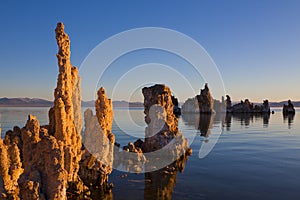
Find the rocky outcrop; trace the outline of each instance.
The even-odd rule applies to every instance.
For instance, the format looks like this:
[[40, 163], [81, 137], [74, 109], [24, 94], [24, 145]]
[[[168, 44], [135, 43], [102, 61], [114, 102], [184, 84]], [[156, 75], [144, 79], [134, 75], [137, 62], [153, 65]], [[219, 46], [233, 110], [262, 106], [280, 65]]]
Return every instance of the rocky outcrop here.
[[155, 85], [151, 87], [146, 87], [142, 89], [142, 91], [144, 98], [144, 105], [145, 121], [148, 125], [145, 132], [145, 141], [143, 145], [143, 152], [151, 152], [160, 149], [170, 142], [174, 138], [178, 132], [178, 119], [173, 113], [173, 109], [174, 107], [172, 102], [171, 93], [170, 89], [164, 85]]
[[1, 182], [2, 187], [0, 187], [0, 198], [2, 195], [2, 198], [6, 197], [10, 199], [18, 199], [19, 191], [18, 180], [23, 171], [21, 159], [22, 150], [21, 131], [19, 127], [14, 127], [13, 131], [8, 131], [5, 137], [4, 141], [0, 138], [0, 172]]
[[150, 87], [146, 87], [141, 90], [144, 96], [144, 105], [145, 121], [147, 124], [145, 131], [145, 141], [142, 145], [142, 150], [144, 153], [148, 162], [146, 163], [145, 170], [148, 171], [155, 170], [159, 169], [168, 165], [179, 158], [180, 156], [184, 155], [187, 151], [191, 150], [188, 146], [187, 139], [185, 139], [180, 131], [178, 131], [178, 119], [173, 113], [173, 105], [171, 95], [171, 90], [167, 86], [163, 85], [155, 85]]
[[[86, 185], [92, 188], [97, 188], [102, 191], [102, 196], [106, 196], [110, 197], [112, 195], [111, 191], [111, 187], [108, 182], [108, 175], [112, 172], [112, 168], [114, 156], [114, 136], [111, 131], [112, 127], [113, 113], [111, 100], [106, 97], [104, 88], [101, 87], [98, 91], [98, 97], [95, 102], [96, 114], [94, 116], [92, 110], [87, 109], [84, 114], [85, 125], [84, 138], [84, 144], [82, 160], [80, 162], [80, 169], [79, 174], [85, 185]], [[93, 194], [94, 190], [91, 190]]]
[[221, 101], [214, 99], [213, 110], [217, 113], [225, 113], [226, 111], [226, 105], [222, 96], [222, 101]]
[[112, 103], [111, 99], [107, 99], [104, 88], [102, 87], [98, 90], [97, 95], [98, 93], [98, 98], [95, 102], [95, 106], [97, 118], [101, 128], [106, 136], [107, 136], [112, 143], [114, 143], [114, 136], [111, 131], [112, 127], [113, 119], [113, 112]]
[[144, 166], [144, 171], [148, 172], [149, 171], [158, 170], [171, 164], [183, 155], [186, 155], [192, 151], [188, 146], [187, 139], [185, 139], [180, 131], [178, 131], [178, 119], [174, 113], [174, 97], [172, 98], [170, 89], [164, 85], [158, 84], [154, 86], [142, 88], [142, 92], [144, 96], [144, 105], [145, 121], [147, 125], [145, 132], [145, 141], [139, 139], [133, 143], [131, 142], [127, 145], [123, 147], [123, 151], [119, 152], [118, 147], [115, 154], [114, 165], [116, 168], [120, 166], [128, 171], [136, 173], [140, 173]]
[[[214, 106], [216, 106], [216, 108], [218, 112], [222, 112], [224, 109], [224, 103], [213, 99], [213, 98], [208, 87], [208, 86], [207, 82], [202, 90], [201, 88], [200, 95], [196, 95], [194, 98], [190, 98], [186, 100], [182, 106], [182, 112], [185, 113], [203, 113], [210, 114], [215, 112]], [[215, 101], [217, 105], [214, 105]]]
[[226, 99], [225, 102], [226, 106], [226, 110], [227, 112], [231, 112], [232, 103], [231, 98], [229, 95], [226, 95]]
[[173, 105], [174, 105], [173, 110], [173, 112], [177, 118], [179, 115], [181, 115], [181, 108], [179, 107], [179, 103], [177, 98], [175, 96], [171, 96]]
[[199, 113], [199, 106], [197, 98], [190, 98], [186, 100], [182, 106], [182, 112], [185, 113]]
[[198, 101], [199, 109], [200, 113], [206, 113], [211, 114], [209, 113], [214, 113], [214, 108], [213, 110], [214, 104], [214, 100], [212, 96], [208, 87], [208, 86], [207, 82], [204, 87], [204, 89], [201, 89], [200, 93], [201, 94], [196, 96], [196, 97]]
[[227, 112], [234, 113], [270, 113], [270, 108], [268, 100], [264, 100], [263, 104], [261, 105], [255, 105], [252, 103], [247, 99], [244, 100], [246, 101], [241, 101], [240, 103], [236, 104], [231, 107], [227, 107]]
[[82, 115], [80, 110], [81, 106], [80, 98], [80, 94], [76, 94], [76, 92], [80, 91], [79, 86], [80, 81], [78, 76], [78, 72], [77, 68], [72, 66], [70, 60], [70, 41], [68, 35], [64, 31], [64, 26], [62, 23], [58, 23], [55, 30], [57, 43], [59, 49], [57, 55], [59, 71], [57, 82], [57, 86], [54, 92], [54, 107], [50, 111], [50, 124], [53, 128], [53, 134], [55, 138], [63, 143], [64, 159], [64, 167], [66, 170], [68, 175], [67, 180], [70, 182], [78, 181], [77, 173], [79, 169], [79, 164], [78, 164], [81, 159], [81, 136], [80, 134], [81, 130], [79, 130], [82, 125], [77, 118], [75, 122], [74, 112], [79, 113], [75, 116]]
[[82, 192], [83, 186], [79, 177], [78, 178], [79, 162], [81, 159], [81, 149], [82, 143], [80, 134], [82, 125], [81, 116], [81, 106], [80, 81], [77, 68], [72, 66], [70, 62], [70, 41], [68, 36], [64, 31], [64, 24], [58, 23], [56, 29], [56, 38], [59, 50], [57, 54], [59, 70], [57, 82], [57, 86], [54, 92], [54, 105], [49, 112], [49, 125], [41, 126], [35, 116], [29, 115], [26, 125], [22, 129], [15, 127], [13, 131], [7, 131], [4, 142], [0, 138], [0, 172], [3, 184], [2, 193], [9, 199], [67, 199], [67, 189], [71, 188]]
[[115, 168], [122, 166], [127, 172], [138, 173], [142, 172], [143, 167], [146, 162], [146, 158], [142, 150], [142, 147], [144, 142], [140, 139], [136, 140], [133, 144], [133, 142], [129, 142], [128, 145], [124, 146], [122, 151], [120, 153], [118, 149], [118, 147], [115, 154], [114, 165]]
[[293, 104], [290, 99], [289, 101], [288, 99], [288, 105], [284, 104], [283, 107], [283, 114], [294, 114], [295, 113], [295, 109]]
[[67, 179], [67, 172], [64, 168], [64, 150], [62, 142], [58, 140], [53, 136], [48, 134], [48, 130], [44, 127], [40, 127], [38, 120], [33, 116], [29, 115], [26, 125], [22, 130], [22, 139], [23, 145], [22, 149], [24, 172], [19, 179], [20, 191], [20, 195], [21, 199], [66, 199]]

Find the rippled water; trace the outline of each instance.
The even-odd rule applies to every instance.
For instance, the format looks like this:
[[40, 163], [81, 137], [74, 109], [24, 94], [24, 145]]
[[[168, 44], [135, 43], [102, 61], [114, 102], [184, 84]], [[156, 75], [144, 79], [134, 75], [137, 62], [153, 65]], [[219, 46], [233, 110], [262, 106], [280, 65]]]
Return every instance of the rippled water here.
[[[116, 185], [113, 191], [114, 199], [153, 199], [157, 198], [172, 199], [300, 199], [300, 113], [298, 108], [295, 116], [283, 116], [280, 109], [273, 109], [276, 113], [270, 116], [252, 115], [216, 115], [212, 116], [184, 115], [179, 119], [179, 128], [188, 139], [194, 154], [188, 158], [183, 171], [172, 174], [163, 174], [156, 172], [144, 174], [133, 174], [127, 173], [127, 178], [120, 178], [125, 172], [114, 170], [108, 179]], [[114, 112], [115, 118], [113, 129], [116, 139], [122, 146], [131, 141], [135, 141], [137, 137], [143, 137], [145, 128], [143, 109], [116, 109]], [[15, 125], [24, 126], [29, 113], [37, 116], [42, 125], [48, 123], [47, 108], [0, 108], [0, 122], [3, 133]], [[203, 150], [212, 148], [211, 152], [204, 158], [199, 158], [199, 151], [202, 156]]]

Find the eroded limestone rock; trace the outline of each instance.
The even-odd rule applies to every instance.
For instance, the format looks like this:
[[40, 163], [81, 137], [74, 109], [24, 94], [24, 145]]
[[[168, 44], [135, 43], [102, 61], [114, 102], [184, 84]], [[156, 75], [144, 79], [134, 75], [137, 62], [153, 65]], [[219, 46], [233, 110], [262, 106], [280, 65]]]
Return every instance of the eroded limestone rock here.
[[54, 92], [54, 105], [49, 112], [49, 125], [41, 126], [35, 116], [29, 115], [26, 125], [22, 129], [15, 127], [13, 131], [7, 131], [4, 141], [0, 138], [0, 172], [3, 188], [1, 188], [1, 195], [5, 196], [9, 199], [57, 199], [67, 199], [66, 189], [71, 185], [75, 185], [79, 186], [80, 180], [77, 173], [79, 169], [79, 162], [81, 159], [81, 146], [82, 146], [80, 133], [82, 124], [81, 119], [81, 112], [80, 81], [77, 68], [72, 66], [70, 60], [70, 41], [68, 36], [64, 31], [64, 24], [58, 23], [56, 29], [56, 38], [59, 50], [57, 54], [59, 70], [57, 82], [57, 86]]
[[84, 138], [84, 144], [82, 160], [80, 162], [80, 169], [79, 174], [85, 185], [90, 186], [94, 188], [98, 187], [97, 191], [101, 190], [109, 199], [111, 196], [111, 188], [108, 182], [108, 176], [112, 171], [113, 160], [114, 150], [114, 136], [111, 131], [112, 127], [113, 113], [111, 100], [106, 97], [104, 88], [100, 88], [98, 92], [98, 97], [95, 102], [96, 114], [94, 116], [92, 110], [87, 109], [84, 114], [85, 125]]
[[[80, 106], [81, 108], [80, 95], [75, 92], [80, 92], [79, 83], [80, 85], [80, 79], [78, 76], [78, 72], [77, 68], [72, 66], [70, 60], [70, 41], [68, 35], [64, 31], [64, 26], [62, 23], [58, 23], [55, 30], [56, 34], [56, 38], [57, 44], [59, 49], [57, 55], [59, 71], [57, 82], [57, 86], [54, 92], [54, 107], [48, 112], [55, 116], [49, 116], [50, 120], [50, 125], [54, 127], [54, 133], [55, 138], [59, 140], [63, 143], [64, 157], [64, 167], [68, 174], [67, 180], [70, 182], [78, 181], [77, 173], [79, 169], [79, 162], [81, 159], [81, 139], [80, 130], [82, 125], [78, 118], [75, 119], [74, 112], [79, 113], [75, 115], [77, 116], [81, 115]], [[51, 123], [55, 124], [54, 126]]]
[[40, 127], [39, 123], [35, 116], [29, 115], [26, 125], [22, 130], [22, 137], [23, 145], [22, 149], [23, 153], [23, 160], [24, 172], [19, 179], [20, 193], [21, 199], [66, 199], [67, 177], [67, 172], [64, 168], [64, 154], [63, 143], [59, 141], [53, 136], [49, 135], [47, 129], [43, 127]]
[[20, 155], [22, 150], [21, 151], [22, 145], [21, 136], [21, 132], [19, 127], [14, 127], [13, 131], [9, 131], [6, 133], [4, 141], [0, 138], [0, 174], [3, 184], [2, 191], [3, 195], [9, 198], [14, 199], [18, 199], [19, 192], [18, 181], [18, 180], [20, 176], [23, 172], [21, 157]]
[[240, 103], [234, 105], [229, 108], [227, 108], [227, 112], [238, 113], [263, 113], [270, 114], [270, 108], [268, 100], [264, 100], [263, 104], [261, 105], [255, 105], [248, 100], [250, 99], [245, 99], [245, 100], [240, 102]]
[[211, 114], [209, 113], [214, 113], [214, 108], [213, 110], [214, 104], [214, 100], [212, 96], [208, 87], [208, 86], [207, 82], [204, 87], [204, 89], [201, 89], [200, 93], [201, 94], [196, 96], [196, 97], [198, 101], [199, 109], [200, 113], [206, 113]]
[[153, 86], [143, 88], [142, 91], [144, 98], [144, 105], [145, 121], [148, 126], [145, 132], [145, 141], [143, 145], [143, 152], [151, 152], [160, 149], [170, 142], [174, 138], [178, 132], [178, 119], [173, 113], [173, 109], [174, 107], [172, 101], [171, 94], [171, 90], [164, 85], [160, 85], [158, 84]]
[[171, 95], [171, 90], [167, 86], [163, 85], [153, 85], [155, 86], [143, 88], [142, 92], [144, 96], [144, 105], [145, 121], [147, 125], [145, 132], [145, 141], [142, 146], [142, 149], [145, 155], [148, 162], [146, 163], [145, 170], [148, 171], [157, 170], [168, 165], [176, 160], [181, 156], [185, 154], [189, 149], [187, 139], [183, 137], [182, 133], [178, 129], [178, 119], [173, 113], [173, 105]]

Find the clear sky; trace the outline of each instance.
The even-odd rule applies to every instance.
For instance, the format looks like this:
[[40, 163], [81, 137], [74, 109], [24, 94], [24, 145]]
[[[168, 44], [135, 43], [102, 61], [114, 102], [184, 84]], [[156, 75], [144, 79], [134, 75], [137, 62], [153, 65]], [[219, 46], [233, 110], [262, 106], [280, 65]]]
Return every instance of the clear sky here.
[[[248, 98], [252, 101], [260, 102], [266, 98], [272, 101], [279, 101], [289, 99], [300, 100], [300, 1], [264, 0], [241, 0], [177, 1], [144, 1], [138, 0], [120, 1], [17, 1], [0, 1], [0, 22], [1, 26], [0, 37], [0, 97], [38, 97], [52, 100], [58, 71], [56, 57], [57, 48], [54, 31], [57, 22], [62, 20], [71, 39], [71, 60], [73, 65], [79, 66], [93, 48], [106, 39], [116, 34], [129, 29], [143, 27], [162, 27], [172, 29], [188, 35], [202, 45], [217, 65], [223, 79], [226, 92], [235, 100]], [[118, 65], [130, 65], [137, 57], [141, 60], [135, 64], [143, 64], [143, 57], [137, 51], [135, 56], [128, 55], [122, 64], [121, 59], [116, 62], [115, 72], [119, 70]], [[179, 62], [166, 63], [156, 58], [157, 51], [149, 52], [150, 58], [143, 51], [145, 58], [144, 63], [155, 62], [172, 65]], [[181, 102], [195, 94], [186, 92], [176, 93]], [[193, 87], [200, 89], [204, 83], [201, 79], [192, 81]], [[109, 79], [106, 83], [99, 83], [110, 90]], [[87, 100], [92, 97], [85, 91], [83, 99]], [[167, 54], [164, 61], [171, 57]], [[113, 100], [122, 99], [121, 95]], [[107, 72], [113, 74], [115, 71]]]

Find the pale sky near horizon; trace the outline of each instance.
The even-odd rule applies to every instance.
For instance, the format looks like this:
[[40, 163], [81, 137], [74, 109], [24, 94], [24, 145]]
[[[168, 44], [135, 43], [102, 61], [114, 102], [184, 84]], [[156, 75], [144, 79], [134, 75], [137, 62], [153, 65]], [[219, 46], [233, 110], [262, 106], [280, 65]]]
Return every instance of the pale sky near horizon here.
[[[199, 43], [207, 52], [216, 64], [223, 80], [226, 92], [236, 101], [247, 98], [254, 102], [262, 102], [263, 98], [272, 101], [290, 100], [300, 100], [300, 94], [299, 90], [300, 78], [300, 1], [261, 0], [191, 1], [147, 1], [133, 0], [131, 1], [76, 1], [69, 2], [61, 1], [0, 1], [0, 20], [1, 24], [0, 39], [0, 97], [36, 97], [52, 100], [58, 71], [56, 56], [57, 48], [54, 30], [57, 22], [62, 21], [71, 40], [71, 60], [73, 65], [80, 66], [89, 53], [101, 42], [114, 35], [133, 28], [150, 27], [161, 27], [178, 31], [190, 37]], [[196, 80], [193, 73], [184, 61], [166, 53], [145, 50], [141, 52], [134, 52], [124, 56], [117, 61], [107, 74], [119, 73], [118, 77], [131, 68], [140, 65], [150, 63], [159, 63], [176, 68], [187, 68], [182, 73], [190, 82], [196, 90], [200, 90], [204, 83], [202, 79]], [[194, 95], [190, 90], [185, 90], [182, 85], [174, 85], [177, 90], [176, 94], [181, 102]], [[113, 78], [105, 77], [100, 84], [111, 90], [114, 86]], [[85, 90], [83, 100], [90, 100], [94, 95], [94, 87], [90, 92]], [[140, 91], [131, 91], [133, 100], [141, 100]], [[123, 100], [121, 92], [112, 100]], [[126, 79], [121, 86], [126, 87]], [[213, 96], [218, 99], [221, 97]]]

